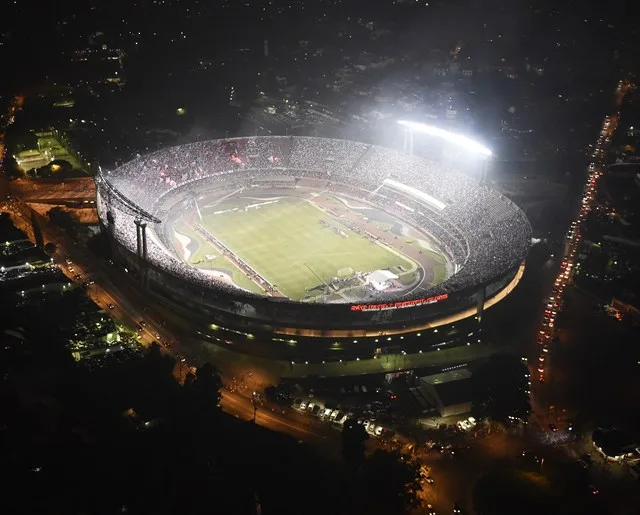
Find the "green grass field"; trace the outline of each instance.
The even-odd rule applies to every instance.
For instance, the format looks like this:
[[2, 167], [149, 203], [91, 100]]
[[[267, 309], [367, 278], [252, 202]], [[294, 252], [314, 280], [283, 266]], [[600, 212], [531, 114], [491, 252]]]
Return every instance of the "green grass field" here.
[[[197, 250], [188, 259], [189, 264], [202, 269], [222, 269], [229, 273], [233, 281], [238, 287], [257, 293], [264, 294], [264, 290], [259, 287], [255, 282], [250, 279], [231, 262], [227, 260], [219, 250], [185, 222], [181, 220], [174, 224], [174, 229], [180, 233], [185, 235], [197, 244]], [[213, 256], [214, 260], [208, 260], [207, 256]]]
[[[221, 214], [204, 214], [202, 225], [232, 251], [289, 298], [299, 301], [308, 295], [307, 288], [312, 288], [339, 275], [339, 271], [350, 268], [357, 272], [369, 272], [401, 265], [408, 270], [416, 267], [412, 261], [364, 238], [353, 232], [314, 205], [298, 198], [284, 198], [276, 203], [246, 210], [229, 211]], [[237, 200], [216, 207], [220, 211], [239, 205]], [[323, 226], [323, 222], [342, 231], [349, 237], [342, 237], [329, 227]]]

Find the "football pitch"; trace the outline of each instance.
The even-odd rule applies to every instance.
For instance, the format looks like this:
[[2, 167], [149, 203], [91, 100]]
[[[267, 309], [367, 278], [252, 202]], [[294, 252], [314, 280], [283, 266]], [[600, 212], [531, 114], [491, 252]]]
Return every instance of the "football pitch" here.
[[[218, 214], [203, 214], [202, 226], [284, 295], [294, 300], [301, 300], [308, 296], [317, 295], [308, 291], [334, 278], [350, 272], [370, 272], [375, 270], [399, 267], [406, 271], [415, 270], [417, 265], [411, 260], [380, 245], [369, 241], [347, 227], [312, 203], [298, 198], [285, 197], [271, 203], [257, 200], [240, 199], [217, 206]], [[245, 209], [249, 203], [256, 206]], [[238, 274], [234, 273], [234, 281]]]

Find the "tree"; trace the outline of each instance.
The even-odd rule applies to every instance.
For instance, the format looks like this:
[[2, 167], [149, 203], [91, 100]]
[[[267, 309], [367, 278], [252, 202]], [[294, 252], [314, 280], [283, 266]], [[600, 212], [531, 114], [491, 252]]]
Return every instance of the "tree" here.
[[342, 451], [343, 457], [348, 466], [354, 471], [358, 469], [364, 461], [365, 455], [365, 443], [369, 437], [365, 429], [362, 424], [358, 424], [353, 418], [345, 422], [342, 433]]
[[528, 391], [529, 385], [528, 370], [517, 357], [509, 355], [498, 355], [487, 361], [478, 371], [474, 377], [477, 398], [474, 400], [473, 411], [477, 417], [486, 417], [498, 421], [506, 421], [511, 417], [519, 418], [524, 421], [528, 420], [531, 410]]
[[51, 222], [52, 223], [71, 235], [74, 229], [75, 221], [72, 216], [69, 212], [60, 207], [55, 207], [50, 209], [47, 214]]
[[217, 408], [220, 402], [221, 396], [220, 390], [223, 385], [219, 372], [216, 367], [209, 363], [206, 363], [196, 370], [195, 379], [188, 378], [185, 382], [184, 386], [186, 391], [191, 394], [191, 398], [198, 404], [204, 407]]
[[405, 460], [399, 452], [395, 451], [391, 452], [382, 450], [377, 450], [364, 461], [364, 474], [368, 495], [380, 509], [381, 513], [389, 514], [396, 513], [405, 513], [419, 504], [418, 494], [422, 487], [419, 463]]
[[57, 247], [55, 243], [49, 242], [50, 243], [46, 243], [44, 247], [44, 251], [47, 255], [52, 256], [54, 255], [57, 249]]
[[[480, 478], [474, 487], [472, 496], [474, 508], [479, 515], [504, 515], [516, 513], [526, 515], [556, 513], [556, 509], [560, 501], [547, 478], [537, 472], [526, 472], [509, 467], [499, 467]], [[564, 502], [567, 502], [566, 498], [562, 498]]]

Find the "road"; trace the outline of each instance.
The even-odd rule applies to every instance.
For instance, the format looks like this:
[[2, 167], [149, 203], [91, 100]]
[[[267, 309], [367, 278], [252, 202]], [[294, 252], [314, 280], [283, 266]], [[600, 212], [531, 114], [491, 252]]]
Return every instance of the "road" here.
[[604, 119], [600, 133], [592, 154], [592, 159], [589, 165], [587, 179], [576, 218], [571, 224], [566, 236], [564, 253], [550, 294], [545, 301], [545, 309], [537, 338], [538, 350], [536, 363], [530, 363], [531, 378], [537, 379], [532, 389], [531, 402], [536, 419], [544, 426], [552, 421], [545, 405], [553, 404], [549, 398], [549, 391], [544, 385], [551, 365], [553, 342], [557, 335], [556, 322], [558, 313], [562, 310], [567, 288], [572, 283], [572, 271], [577, 262], [578, 251], [582, 237], [583, 224], [593, 206], [599, 182], [606, 168], [606, 156], [620, 116], [620, 109], [626, 94], [635, 87], [630, 81], [620, 81], [616, 89], [614, 113]]
[[[61, 234], [58, 229], [43, 223], [41, 228], [45, 243], [55, 243], [56, 250], [52, 257], [70, 281], [82, 284], [90, 280], [95, 282], [86, 289], [87, 295], [121, 325], [134, 329], [144, 323], [139, 340], [142, 345], [147, 346], [157, 340], [166, 352], [174, 356], [190, 356], [188, 349], [183, 349], [179, 343], [180, 339], [161, 323], [161, 319], [148, 308], [148, 302], [138, 290], [132, 286], [132, 282], [117, 276], [124, 273], [89, 254], [71, 242], [68, 236]], [[330, 438], [338, 433], [317, 423], [309, 417], [287, 410], [273, 411], [269, 408], [258, 408], [256, 416], [256, 423], [268, 428], [314, 444], [330, 442], [335, 445], [338, 438]], [[234, 392], [224, 391], [221, 405], [224, 411], [243, 420], [253, 420], [253, 406], [251, 402], [251, 392]], [[17, 204], [3, 201], [2, 210], [10, 212], [16, 225], [24, 229], [29, 229], [30, 221]], [[181, 375], [191, 368], [200, 364], [192, 359], [183, 364], [178, 360], [178, 374]], [[229, 384], [236, 378], [221, 371], [224, 384]], [[67, 259], [72, 262], [67, 265]], [[28, 235], [32, 231], [26, 230]]]

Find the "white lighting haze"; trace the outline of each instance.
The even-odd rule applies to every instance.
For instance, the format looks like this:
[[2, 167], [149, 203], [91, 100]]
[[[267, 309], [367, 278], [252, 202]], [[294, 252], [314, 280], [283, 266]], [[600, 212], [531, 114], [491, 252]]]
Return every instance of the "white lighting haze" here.
[[408, 121], [398, 121], [399, 124], [411, 130], [440, 138], [457, 146], [463, 147], [467, 150], [475, 152], [487, 157], [491, 156], [492, 154], [491, 150], [479, 143], [463, 135], [455, 134], [440, 128], [420, 123]]

